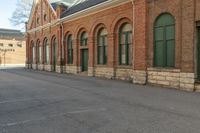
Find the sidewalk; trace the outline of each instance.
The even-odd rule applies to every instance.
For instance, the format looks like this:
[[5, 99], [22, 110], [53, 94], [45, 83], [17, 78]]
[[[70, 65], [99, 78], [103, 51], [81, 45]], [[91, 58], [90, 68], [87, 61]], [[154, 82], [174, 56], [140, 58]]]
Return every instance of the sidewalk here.
[[7, 69], [20, 68], [24, 68], [25, 66], [25, 64], [5, 64], [7, 65], [1, 64], [0, 67], [0, 69]]

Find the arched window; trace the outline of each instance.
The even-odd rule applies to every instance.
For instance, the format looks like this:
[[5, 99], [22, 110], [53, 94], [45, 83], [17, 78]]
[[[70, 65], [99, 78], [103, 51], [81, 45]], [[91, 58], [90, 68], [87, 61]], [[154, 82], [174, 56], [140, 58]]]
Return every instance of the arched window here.
[[37, 50], [37, 63], [41, 63], [42, 57], [42, 48], [40, 44], [40, 41], [37, 41], [36, 50], [37, 48], [36, 52]]
[[165, 13], [167, 14], [163, 14], [156, 19], [154, 27], [154, 66], [157, 67], [174, 67], [175, 65], [175, 21], [173, 17], [169, 14]]
[[98, 35], [98, 45], [97, 49], [98, 57], [98, 64], [102, 64], [103, 65], [107, 64], [107, 30], [104, 28], [103, 28], [99, 30]]
[[87, 32], [83, 32], [81, 35], [80, 42], [81, 46], [87, 46], [87, 45], [88, 41], [87, 43], [88, 39], [88, 35]]
[[67, 63], [69, 64], [73, 64], [73, 46], [72, 35], [70, 34], [67, 38], [67, 60], [68, 58]]
[[37, 62], [41, 64], [42, 62], [42, 47], [40, 43], [39, 46], [39, 62]]
[[119, 38], [119, 64], [122, 65], [132, 65], [133, 56], [132, 49], [132, 28], [131, 24], [127, 23], [126, 23], [122, 25], [120, 29]]
[[32, 47], [32, 63], [34, 63], [35, 57], [35, 47], [33, 42]]
[[45, 63], [48, 64], [49, 62], [49, 48], [48, 39], [45, 39], [44, 43], [45, 53]]

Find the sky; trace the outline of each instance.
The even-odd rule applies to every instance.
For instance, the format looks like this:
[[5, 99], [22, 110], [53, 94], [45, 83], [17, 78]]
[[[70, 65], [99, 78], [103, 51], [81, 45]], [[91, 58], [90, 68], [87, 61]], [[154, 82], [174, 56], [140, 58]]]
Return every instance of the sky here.
[[17, 0], [0, 0], [0, 28], [6, 28], [13, 29], [17, 29], [21, 30], [20, 27], [18, 27], [14, 26], [10, 23], [9, 18], [11, 18], [12, 14], [14, 11], [16, 7]]

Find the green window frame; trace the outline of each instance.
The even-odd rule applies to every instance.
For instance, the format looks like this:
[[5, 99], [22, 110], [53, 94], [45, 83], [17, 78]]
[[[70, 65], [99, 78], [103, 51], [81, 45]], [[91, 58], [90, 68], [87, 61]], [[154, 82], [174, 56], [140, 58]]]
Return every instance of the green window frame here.
[[81, 46], [87, 46], [88, 44], [88, 34], [85, 32], [84, 31], [81, 35], [81, 37], [80, 42]]
[[36, 57], [37, 64], [40, 63], [40, 42], [37, 42], [36, 49], [36, 53], [37, 59]]
[[133, 55], [132, 48], [133, 50], [132, 45], [132, 27], [129, 23], [125, 23], [124, 26], [123, 24], [120, 30], [119, 37], [119, 65], [132, 65]]
[[68, 58], [67, 63], [69, 64], [73, 64], [73, 44], [72, 35], [69, 35], [67, 39], [67, 58], [68, 56], [67, 60]]
[[41, 64], [42, 62], [42, 47], [43, 46], [39, 45], [39, 62], [37, 62]]
[[48, 64], [49, 62], [49, 46], [47, 38], [44, 42], [45, 52], [45, 63]]
[[107, 48], [108, 50], [107, 34], [107, 30], [104, 28], [100, 30], [98, 36], [98, 40], [97, 38], [98, 42], [97, 50], [98, 58], [98, 64], [101, 65], [106, 65], [107, 63], [107, 50], [108, 52]]
[[33, 43], [32, 50], [32, 63], [34, 63], [35, 57], [35, 47]]
[[167, 13], [160, 15], [156, 20], [154, 26], [154, 67], [172, 68], [175, 67], [175, 20], [173, 16]]

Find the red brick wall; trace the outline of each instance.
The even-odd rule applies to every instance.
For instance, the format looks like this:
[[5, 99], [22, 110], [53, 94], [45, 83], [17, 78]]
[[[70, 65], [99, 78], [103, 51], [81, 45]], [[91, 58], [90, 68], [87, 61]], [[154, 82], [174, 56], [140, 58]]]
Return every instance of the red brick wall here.
[[[64, 32], [65, 38], [64, 37], [65, 55], [65, 64], [67, 60], [66, 57], [67, 57], [66, 52], [66, 37], [70, 32], [73, 36], [74, 55], [74, 61], [73, 65], [80, 65], [80, 61], [79, 38], [80, 30], [83, 29], [88, 32], [88, 36], [89, 60], [89, 67], [93, 67], [96, 63], [96, 54], [97, 52], [95, 47], [96, 45], [96, 40], [95, 38], [97, 30], [99, 26], [100, 25], [104, 25], [108, 32], [108, 62], [107, 67], [113, 67], [113, 66], [118, 64], [118, 56], [116, 56], [118, 53], [118, 41], [114, 39], [118, 34], [115, 28], [121, 24], [123, 24], [120, 22], [129, 22], [132, 26], [133, 24], [133, 11], [132, 2], [131, 2], [111, 8], [92, 14], [88, 16], [84, 16], [82, 17], [69, 22], [67, 21], [63, 23]], [[29, 35], [30, 39], [29, 42], [33, 41], [36, 42], [38, 38], [42, 43], [45, 37], [49, 39], [51, 39], [54, 35], [58, 38], [59, 46], [59, 53], [58, 58], [60, 62], [61, 52], [61, 47], [62, 41], [61, 36], [61, 24], [58, 24], [57, 26], [36, 32]]]

